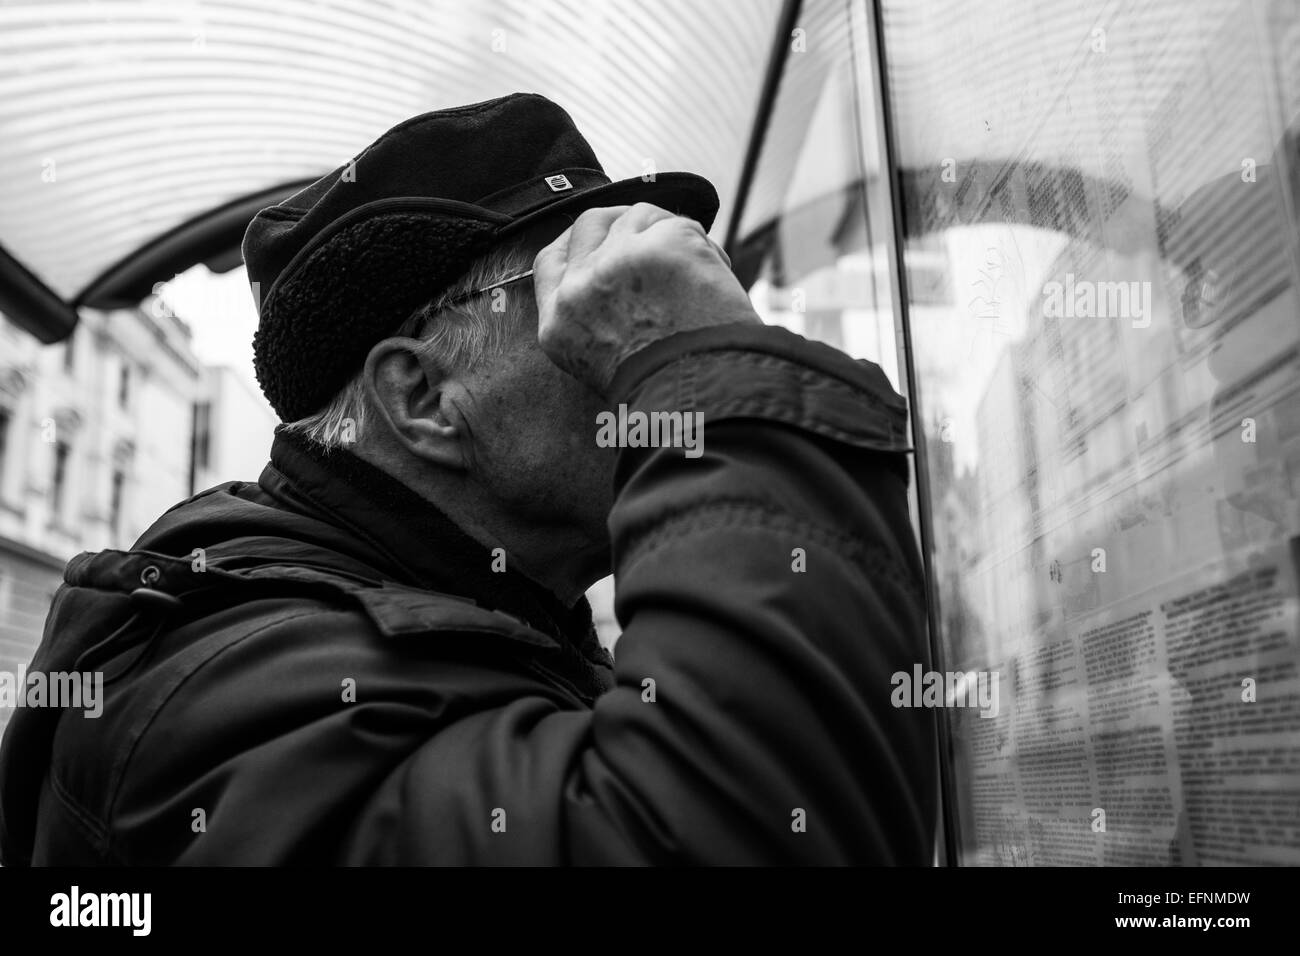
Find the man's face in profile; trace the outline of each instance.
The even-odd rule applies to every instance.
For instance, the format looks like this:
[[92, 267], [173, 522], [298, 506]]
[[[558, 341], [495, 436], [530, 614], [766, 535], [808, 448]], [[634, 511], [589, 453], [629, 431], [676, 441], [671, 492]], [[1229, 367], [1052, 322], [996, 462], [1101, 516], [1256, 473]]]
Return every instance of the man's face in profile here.
[[[598, 447], [595, 441], [597, 414], [608, 405], [603, 398], [551, 362], [538, 344], [538, 311], [531, 277], [501, 287], [508, 311], [522, 310], [504, 349], [487, 355], [461, 376], [459, 409], [468, 427], [473, 470], [500, 505], [543, 531], [577, 530], [600, 554], [603, 568], [609, 566], [606, 521], [613, 503], [613, 473], [617, 449]], [[521, 245], [527, 262], [558, 230], [530, 235]]]

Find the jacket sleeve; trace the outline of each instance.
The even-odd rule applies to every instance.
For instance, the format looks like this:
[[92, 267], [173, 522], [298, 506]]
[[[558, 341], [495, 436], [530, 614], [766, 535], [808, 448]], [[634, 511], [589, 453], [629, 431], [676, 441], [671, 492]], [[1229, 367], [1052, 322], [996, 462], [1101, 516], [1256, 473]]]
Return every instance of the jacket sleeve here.
[[616, 684], [587, 711], [566, 711], [541, 698], [523, 698], [472, 714], [440, 730], [386, 781], [353, 829], [343, 858], [354, 863], [538, 864], [707, 863], [930, 863], [938, 786], [933, 714], [891, 706], [891, 675], [927, 663], [922, 571], [907, 515], [906, 408], [878, 368], [774, 327], [733, 325], [677, 334], [633, 355], [620, 369], [610, 398], [613, 407], [703, 414], [703, 454], [689, 458], [681, 447], [621, 449], [610, 525], [616, 572], [616, 612], [624, 630], [616, 649]]

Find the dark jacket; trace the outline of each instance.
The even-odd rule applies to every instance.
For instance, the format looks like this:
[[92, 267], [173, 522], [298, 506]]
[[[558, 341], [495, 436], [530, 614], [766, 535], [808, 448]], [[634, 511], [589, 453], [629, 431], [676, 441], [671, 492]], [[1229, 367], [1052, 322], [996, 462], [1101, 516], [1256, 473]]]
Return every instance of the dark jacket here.
[[130, 550], [80, 555], [69, 564], [31, 671], [103, 671], [103, 716], [28, 707], [15, 712], [0, 750], [0, 848], [4, 864], [520, 863], [930, 863], [937, 792], [933, 715], [891, 706], [891, 675], [926, 661], [922, 573], [907, 513], [905, 407], [877, 367], [771, 327], [729, 326], [676, 335], [635, 355], [619, 370], [610, 405], [704, 413], [704, 457], [687, 459], [679, 447], [620, 450], [611, 528], [621, 634], [615, 664], [596, 642], [585, 600], [571, 610], [520, 573], [493, 571], [492, 556], [406, 487], [346, 452], [323, 454], [281, 432], [259, 482], [223, 484], [170, 509]]

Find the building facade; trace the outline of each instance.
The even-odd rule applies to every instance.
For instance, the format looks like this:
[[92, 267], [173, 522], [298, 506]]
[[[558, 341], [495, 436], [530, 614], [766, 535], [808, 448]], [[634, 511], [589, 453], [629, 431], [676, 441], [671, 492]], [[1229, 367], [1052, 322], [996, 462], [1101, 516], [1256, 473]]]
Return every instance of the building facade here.
[[[16, 673], [26, 666], [39, 641], [50, 600], [61, 581], [64, 564], [78, 552], [129, 547], [165, 507], [191, 494], [191, 437], [195, 403], [203, 397], [208, 377], [192, 351], [189, 327], [169, 314], [158, 318], [145, 308], [108, 312], [84, 311], [76, 332], [61, 345], [42, 345], [7, 319], [0, 320], [0, 671]], [[10, 715], [0, 708], [0, 729]]]

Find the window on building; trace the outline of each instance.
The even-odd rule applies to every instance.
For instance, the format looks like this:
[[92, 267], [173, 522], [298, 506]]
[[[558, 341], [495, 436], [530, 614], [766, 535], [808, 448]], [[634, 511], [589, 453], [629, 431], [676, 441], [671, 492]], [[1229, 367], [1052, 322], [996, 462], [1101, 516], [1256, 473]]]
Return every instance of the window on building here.
[[211, 449], [211, 402], [195, 402], [192, 406], [192, 418], [189, 481], [189, 494], [195, 494], [202, 474], [210, 467]]
[[0, 490], [2, 490], [6, 471], [6, 460], [10, 427], [12, 419], [12, 411], [7, 407], [0, 406]]
[[125, 409], [129, 406], [131, 383], [131, 369], [129, 361], [123, 359], [120, 366], [118, 385], [118, 403], [120, 408]]
[[196, 469], [206, 469], [210, 467], [211, 423], [211, 402], [196, 402], [193, 407], [193, 464]]
[[113, 472], [112, 476], [110, 502], [110, 517], [109, 521], [111, 530], [114, 536], [120, 535], [120, 526], [125, 480], [125, 476], [122, 468], [116, 468]]
[[68, 463], [70, 455], [70, 445], [65, 441], [60, 440], [55, 443], [52, 488], [52, 518], [56, 523], [62, 518], [67, 479]]

